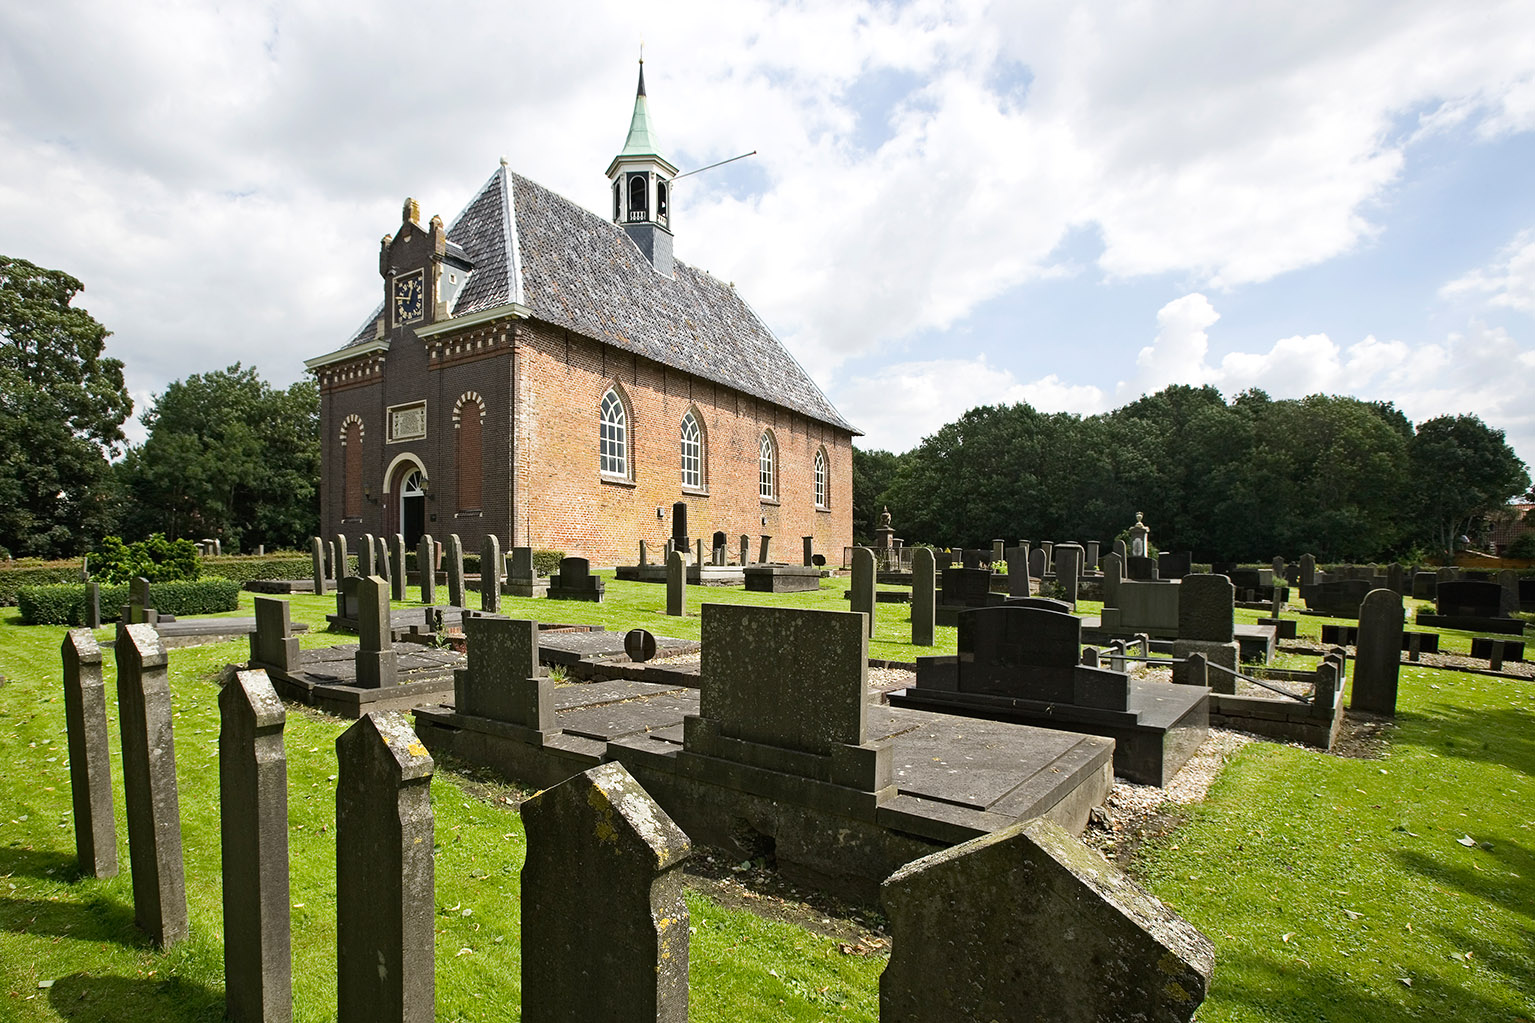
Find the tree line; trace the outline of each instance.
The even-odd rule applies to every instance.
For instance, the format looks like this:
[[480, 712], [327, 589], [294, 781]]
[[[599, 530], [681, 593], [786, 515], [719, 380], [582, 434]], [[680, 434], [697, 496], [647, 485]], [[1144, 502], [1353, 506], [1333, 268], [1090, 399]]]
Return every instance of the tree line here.
[[1333, 561], [1372, 561], [1447, 551], [1531, 487], [1527, 470], [1503, 436], [1473, 415], [1441, 416], [1415, 425], [1391, 403], [1319, 394], [1279, 401], [1254, 388], [1228, 402], [1215, 387], [1175, 385], [1104, 414], [1041, 413], [1024, 403], [972, 408], [904, 454], [854, 449], [855, 540], [868, 543], [880, 509], [889, 506], [897, 533], [907, 541], [973, 547], [989, 546], [992, 540], [1107, 540], [1121, 535], [1141, 511], [1161, 549], [1191, 550], [1198, 560], [1266, 561], [1277, 554], [1293, 558], [1308, 552]]
[[223, 370], [189, 376], [166, 387], [138, 417], [148, 432], [143, 444], [128, 445], [123, 427], [133, 411], [120, 360], [104, 355], [108, 329], [72, 302], [84, 286], [70, 274], [0, 255], [0, 557], [72, 557], [97, 547], [105, 535], [140, 540], [159, 533], [169, 538], [217, 538], [231, 551], [303, 546], [318, 522], [320, 458], [317, 384], [308, 379], [277, 389], [238, 363]]

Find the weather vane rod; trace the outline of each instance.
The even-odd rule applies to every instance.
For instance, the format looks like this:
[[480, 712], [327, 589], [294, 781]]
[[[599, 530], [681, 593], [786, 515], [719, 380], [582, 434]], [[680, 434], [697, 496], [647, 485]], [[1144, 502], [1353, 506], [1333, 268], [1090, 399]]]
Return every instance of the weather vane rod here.
[[695, 174], [752, 156], [757, 155], [757, 150], [749, 152], [680, 174], [673, 179], [674, 181]]

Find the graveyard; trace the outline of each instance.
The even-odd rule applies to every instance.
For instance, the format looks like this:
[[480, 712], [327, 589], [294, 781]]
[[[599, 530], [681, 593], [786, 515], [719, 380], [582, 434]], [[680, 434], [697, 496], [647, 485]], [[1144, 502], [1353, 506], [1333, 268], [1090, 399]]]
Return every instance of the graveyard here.
[[[1528, 966], [1535, 873], [1527, 808], [1535, 791], [1535, 679], [1405, 661], [1404, 651], [1392, 724], [1347, 722], [1333, 752], [1259, 737], [1228, 749], [1208, 791], [1191, 803], [1150, 786], [1117, 787], [1084, 836], [1213, 943], [1215, 972], [1198, 1020], [1454, 1018], [1500, 1020], [1530, 1017], [1535, 981]], [[219, 760], [221, 679], [252, 652], [244, 639], [168, 650], [169, 722], [174, 727], [186, 937], [161, 952], [136, 923], [120, 764], [113, 757], [118, 874], [83, 878], [77, 864], [59, 651], [65, 628], [21, 625], [13, 608], [0, 611], [0, 746], [13, 771], [0, 788], [0, 976], [9, 1019], [222, 1019], [225, 994]], [[883, 971], [934, 968], [912, 947], [892, 949], [892, 928], [923, 916], [783, 885], [769, 856], [733, 863], [698, 837], [680, 867], [690, 940], [684, 993], [692, 1020], [878, 1018]], [[430, 778], [435, 877], [430, 896], [436, 1019], [515, 1019], [522, 1000], [520, 879], [529, 838], [516, 808], [533, 792], [452, 757], [438, 757]], [[337, 1005], [337, 738], [357, 724], [289, 702], [285, 705], [294, 1019], [334, 1019]], [[699, 641], [707, 635], [706, 604], [846, 613], [846, 577], [824, 578], [816, 591], [776, 593], [726, 587], [687, 586], [680, 615], [668, 615], [665, 588], [601, 574], [603, 601], [502, 597], [502, 615]], [[960, 652], [958, 629], [937, 624], [932, 646], [912, 646], [908, 604], [880, 602], [866, 647], [871, 664], [903, 666]], [[358, 641], [325, 620], [338, 609], [334, 595], [287, 595], [298, 650], [319, 651]], [[1355, 621], [1284, 611], [1301, 647], [1281, 645], [1270, 666], [1276, 676], [1317, 666], [1323, 629], [1356, 626]], [[1471, 654], [1471, 633], [1422, 625], [1424, 601], [1407, 600], [1408, 628], [1434, 636], [1443, 654]], [[103, 659], [106, 706], [116, 708], [116, 674], [110, 650]], [[244, 592], [230, 618], [256, 618], [255, 596]], [[1237, 607], [1235, 623], [1257, 626], [1270, 612]], [[392, 606], [409, 611], [422, 606], [413, 586]], [[1078, 599], [1077, 615], [1099, 617], [1103, 602]], [[1151, 813], [1124, 814], [1133, 799], [1154, 801]], [[580, 690], [574, 679], [551, 682], [561, 694]]]

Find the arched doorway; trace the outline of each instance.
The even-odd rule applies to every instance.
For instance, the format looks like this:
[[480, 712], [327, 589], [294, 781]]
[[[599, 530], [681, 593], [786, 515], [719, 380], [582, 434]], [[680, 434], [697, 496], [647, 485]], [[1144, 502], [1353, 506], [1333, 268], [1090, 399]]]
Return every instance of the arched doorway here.
[[399, 485], [398, 510], [400, 529], [407, 550], [413, 549], [418, 545], [425, 530], [426, 503], [425, 478], [420, 469], [408, 469]]

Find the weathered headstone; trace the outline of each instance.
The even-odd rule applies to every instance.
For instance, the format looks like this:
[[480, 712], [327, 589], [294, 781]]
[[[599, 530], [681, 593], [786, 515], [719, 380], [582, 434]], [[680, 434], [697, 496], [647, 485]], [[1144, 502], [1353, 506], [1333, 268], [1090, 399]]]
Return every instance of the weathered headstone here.
[[1128, 549], [1124, 540], [1117, 539], [1112, 542], [1112, 553], [1121, 559], [1121, 564], [1128, 556]]
[[1007, 548], [1004, 553], [1008, 568], [1008, 591], [1010, 596], [1019, 597], [1031, 596], [1029, 561], [1029, 548], [1025, 546]]
[[880, 1023], [951, 1023], [955, 1021], [1048, 1020], [1052, 1023], [1095, 1023], [1114, 1020], [1187, 1021], [1205, 998], [1214, 966], [1214, 948], [1205, 936], [1056, 823], [1038, 817], [920, 858], [895, 871], [883, 884], [881, 894], [892, 934], [891, 959], [880, 979]]
[[435, 543], [430, 534], [423, 534], [419, 540], [417, 562], [420, 581], [421, 601], [429, 605], [435, 603], [436, 596]]
[[328, 575], [325, 568], [326, 554], [325, 544], [320, 537], [313, 537], [311, 541], [311, 556], [314, 593], [320, 597], [328, 594]]
[[993, 562], [1004, 561], [1006, 558], [1006, 544], [1005, 540], [997, 539], [992, 540], [992, 556]]
[[1119, 586], [1123, 578], [1123, 557], [1116, 553], [1112, 553], [1103, 559], [1103, 602], [1106, 607], [1117, 607]]
[[1028, 574], [1031, 578], [1042, 582], [1046, 571], [1047, 557], [1045, 551], [1041, 548], [1033, 548], [1028, 551]]
[[555, 731], [552, 681], [539, 671], [539, 631], [537, 622], [476, 616], [465, 621], [467, 656], [466, 667], [455, 671], [455, 708], [460, 713], [488, 718], [523, 729], [522, 739], [539, 742], [543, 733]]
[[1056, 576], [1057, 583], [1062, 592], [1061, 596], [1075, 611], [1084, 552], [1081, 546], [1073, 543], [1058, 544], [1054, 549]]
[[240, 671], [219, 693], [221, 728], [219, 739], [220, 813], [225, 959], [226, 1018], [237, 1023], [275, 1023], [292, 1019], [288, 829], [286, 759], [283, 744], [285, 710], [264, 670]]
[[871, 637], [875, 634], [876, 596], [876, 569], [874, 552], [866, 547], [858, 547], [853, 550], [851, 585], [851, 596], [850, 611], [865, 614], [867, 633]]
[[344, 534], [338, 533], [335, 538], [335, 551], [334, 576], [338, 585], [344, 579], [353, 574], [350, 566], [347, 540]]
[[639, 542], [638, 559], [637, 565], [641, 566], [645, 566], [649, 564], [648, 542], [642, 538]]
[[[1212, 670], [1207, 684], [1218, 693], [1235, 694], [1235, 677], [1230, 672], [1235, 671], [1239, 662], [1239, 646], [1234, 640], [1234, 587], [1226, 575], [1192, 574], [1183, 577], [1178, 586], [1178, 633], [1173, 645], [1174, 659], [1185, 660], [1194, 652], [1203, 655], [1209, 664], [1224, 667], [1229, 671]], [[1186, 665], [1175, 663], [1173, 667], [1173, 682], [1192, 685]]]
[[932, 549], [925, 547], [916, 547], [912, 552], [911, 642], [915, 646], [933, 646], [935, 641], [936, 592], [935, 558]]
[[766, 534], [761, 534], [760, 538], [759, 563], [764, 564], [770, 563], [770, 548], [771, 536]]
[[529, 598], [545, 596], [549, 585], [548, 580], [539, 576], [534, 564], [532, 547], [512, 547], [510, 556], [505, 587], [506, 592], [511, 595]]
[[448, 536], [445, 553], [449, 606], [466, 607], [465, 598], [463, 549], [462, 541], [458, 534], [453, 533]]
[[686, 551], [690, 548], [687, 514], [687, 506], [685, 502], [678, 501], [672, 505], [672, 538], [674, 549], [681, 551]]
[[381, 577], [372, 576], [358, 579], [358, 627], [359, 645], [355, 654], [356, 684], [364, 688], [380, 688], [395, 685], [398, 681], [398, 653], [394, 650], [387, 585]]
[[1299, 585], [1304, 586], [1314, 585], [1316, 581], [1316, 560], [1314, 556], [1308, 553], [1302, 555], [1300, 559], [1299, 578]]
[[392, 583], [393, 579], [393, 569], [389, 552], [388, 538], [381, 535], [373, 538], [373, 546], [376, 554], [373, 559], [374, 573], [380, 575]]
[[138, 577], [130, 581], [128, 603], [121, 611], [120, 620], [123, 624], [156, 624], [158, 617], [152, 605], [149, 579], [142, 577]]
[[740, 558], [740, 563], [743, 567], [749, 563], [750, 545], [750, 540], [749, 536], [745, 534], [741, 534], [739, 538]]
[[406, 557], [406, 549], [403, 534], [396, 534], [390, 539], [387, 554], [387, 560], [390, 566], [389, 574], [391, 601], [404, 601], [407, 580]]
[[1157, 556], [1157, 562], [1158, 578], [1163, 580], [1180, 579], [1192, 572], [1192, 553], [1186, 551], [1182, 552], [1162, 551]]
[[94, 580], [90, 580], [85, 583], [86, 594], [84, 619], [86, 627], [94, 630], [101, 627], [100, 584]]
[[480, 582], [481, 610], [487, 613], [499, 613], [501, 608], [501, 587], [503, 562], [500, 549], [499, 539], [492, 533], [487, 533], [482, 541], [480, 556]]
[[1496, 581], [1501, 588], [1500, 616], [1507, 617], [1514, 617], [1520, 610], [1519, 587], [1519, 573], [1511, 569], [1505, 569], [1498, 572]]
[[566, 557], [561, 560], [559, 574], [550, 581], [547, 595], [549, 599], [578, 600], [602, 602], [605, 591], [605, 581], [591, 574], [588, 558]]
[[690, 920], [679, 865], [691, 854], [691, 841], [620, 763], [604, 763], [524, 801], [521, 808], [528, 848], [521, 877], [521, 1018], [528, 1023], [599, 1020], [609, 1023], [684, 1023], [688, 1018], [688, 960]]
[[1084, 563], [1083, 572], [1088, 573], [1095, 573], [1099, 570], [1100, 550], [1100, 541], [1087, 541], [1084, 545]]
[[666, 615], [679, 617], [686, 615], [686, 567], [680, 553], [673, 551], [668, 557], [667, 563], [666, 594], [667, 598]]
[[72, 804], [78, 866], [83, 875], [104, 878], [118, 874], [107, 710], [100, 648], [89, 629], [72, 629], [66, 635], [61, 645], [68, 754], [72, 792]]
[[1382, 715], [1395, 715], [1403, 631], [1403, 602], [1401, 594], [1393, 590], [1381, 588], [1372, 590], [1360, 605], [1357, 656], [1350, 705], [1351, 709]]
[[705, 542], [701, 536], [695, 541], [694, 564], [701, 566], [705, 563]]
[[338, 775], [336, 799], [338, 1023], [430, 1023], [434, 1018], [434, 819], [429, 789], [434, 762], [402, 714], [372, 711], [337, 737]]
[[297, 670], [300, 656], [299, 640], [291, 634], [290, 606], [286, 600], [259, 595], [254, 598], [255, 629], [250, 636], [250, 662], [252, 667], [270, 668], [286, 673]]
[[358, 560], [359, 575], [368, 576], [378, 574], [375, 537], [370, 533], [365, 533], [362, 539]]
[[802, 539], [802, 566], [812, 566], [814, 554], [813, 548], [814, 544], [814, 536], [804, 536]]
[[119, 625], [114, 648], [117, 667], [123, 780], [136, 922], [161, 949], [189, 936], [173, 734], [173, 720], [166, 653], [153, 624]]

